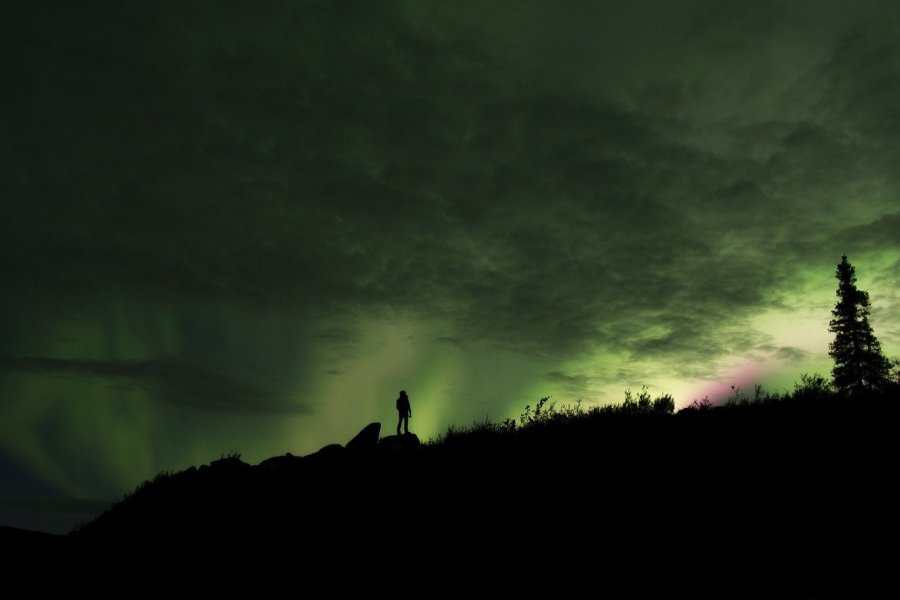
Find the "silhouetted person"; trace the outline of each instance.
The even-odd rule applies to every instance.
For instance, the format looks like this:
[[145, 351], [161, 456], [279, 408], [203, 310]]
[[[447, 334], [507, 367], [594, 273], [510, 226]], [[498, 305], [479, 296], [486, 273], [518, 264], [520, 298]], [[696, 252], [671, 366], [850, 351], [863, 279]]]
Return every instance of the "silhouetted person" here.
[[405, 433], [409, 434], [408, 423], [408, 419], [412, 417], [410, 403], [406, 392], [401, 390], [399, 394], [400, 394], [396, 402], [396, 407], [399, 414], [399, 418], [397, 428], [397, 434], [400, 435], [401, 429], [401, 424], [403, 425]]

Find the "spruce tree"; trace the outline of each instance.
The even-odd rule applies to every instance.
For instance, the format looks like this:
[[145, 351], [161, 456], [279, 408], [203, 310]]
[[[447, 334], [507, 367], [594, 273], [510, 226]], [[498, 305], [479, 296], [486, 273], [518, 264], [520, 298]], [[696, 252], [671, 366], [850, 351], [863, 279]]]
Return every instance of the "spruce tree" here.
[[880, 344], [874, 334], [868, 319], [870, 310], [868, 293], [857, 288], [856, 283], [855, 269], [847, 260], [847, 256], [842, 256], [842, 261], [837, 267], [836, 277], [840, 283], [837, 290], [838, 301], [832, 312], [833, 317], [830, 322], [829, 331], [835, 334], [834, 341], [829, 344], [829, 354], [834, 360], [835, 365], [832, 371], [834, 386], [843, 394], [853, 394], [882, 387], [888, 380], [890, 369], [890, 362], [882, 355]]

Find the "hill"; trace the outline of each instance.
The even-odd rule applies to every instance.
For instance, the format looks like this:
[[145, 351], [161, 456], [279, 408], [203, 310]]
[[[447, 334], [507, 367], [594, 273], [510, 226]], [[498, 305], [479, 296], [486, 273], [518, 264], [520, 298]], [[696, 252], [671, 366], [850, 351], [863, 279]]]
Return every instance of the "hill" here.
[[880, 598], [892, 569], [882, 547], [895, 519], [896, 496], [893, 492], [895, 393], [848, 402], [833, 398], [778, 398], [717, 408], [695, 408], [672, 414], [635, 403], [615, 410], [568, 410], [527, 415], [518, 423], [482, 423], [421, 445], [414, 436], [380, 438], [375, 423], [346, 445], [331, 445], [307, 457], [279, 456], [251, 466], [232, 455], [183, 472], [159, 475], [66, 539], [67, 565], [76, 570], [129, 556], [126, 573], [152, 556], [155, 583], [181, 581], [206, 564], [219, 574], [202, 580], [204, 586], [222, 585], [221, 568], [231, 577], [266, 571], [265, 582], [289, 580], [300, 587], [327, 580], [343, 589], [386, 586], [395, 579], [422, 591], [476, 589], [517, 591], [543, 589], [575, 593], [588, 587], [619, 597], [683, 593], [715, 597]]

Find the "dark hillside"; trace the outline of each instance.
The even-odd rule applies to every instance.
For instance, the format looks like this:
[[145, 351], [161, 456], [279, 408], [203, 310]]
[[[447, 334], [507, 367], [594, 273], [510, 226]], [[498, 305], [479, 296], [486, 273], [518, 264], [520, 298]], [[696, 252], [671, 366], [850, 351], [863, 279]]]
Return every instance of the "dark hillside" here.
[[546, 418], [523, 427], [485, 423], [420, 446], [414, 436], [379, 438], [373, 426], [345, 446], [332, 445], [309, 457], [281, 456], [251, 467], [236, 457], [221, 458], [207, 466], [157, 477], [68, 538], [69, 549], [82, 558], [107, 556], [110, 549], [136, 556], [162, 547], [174, 565], [232, 556], [248, 562], [287, 561], [291, 576], [314, 580], [340, 565], [347, 573], [346, 586], [396, 570], [399, 563], [404, 578], [430, 585], [464, 586], [467, 581], [508, 588], [597, 586], [648, 594], [668, 590], [723, 597], [875, 597], [891, 571], [882, 546], [895, 521], [895, 398], [889, 395], [853, 401], [788, 399], [667, 414], [592, 411]]

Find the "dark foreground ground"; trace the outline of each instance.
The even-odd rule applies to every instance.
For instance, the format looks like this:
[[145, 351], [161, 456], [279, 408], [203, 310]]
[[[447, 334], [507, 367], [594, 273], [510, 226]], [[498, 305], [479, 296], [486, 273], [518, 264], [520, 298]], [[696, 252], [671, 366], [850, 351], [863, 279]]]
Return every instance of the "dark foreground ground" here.
[[7, 530], [0, 533], [9, 568], [6, 580], [17, 597], [157, 597], [311, 597], [393, 593], [424, 596], [551, 594], [555, 597], [881, 598], [899, 595], [893, 546], [897, 522], [895, 404], [883, 398], [854, 410], [839, 402], [810, 406], [786, 403], [644, 416], [603, 415], [542, 424], [512, 433], [487, 430], [449, 437], [443, 443], [418, 447], [409, 440], [362, 438], [347, 447], [330, 447], [308, 458], [278, 457], [253, 467], [231, 457], [194, 470], [157, 478], [81, 530], [63, 538]]

